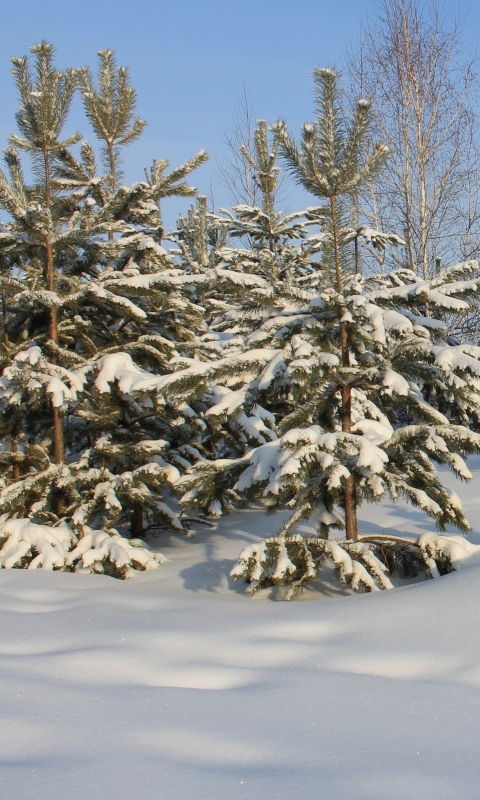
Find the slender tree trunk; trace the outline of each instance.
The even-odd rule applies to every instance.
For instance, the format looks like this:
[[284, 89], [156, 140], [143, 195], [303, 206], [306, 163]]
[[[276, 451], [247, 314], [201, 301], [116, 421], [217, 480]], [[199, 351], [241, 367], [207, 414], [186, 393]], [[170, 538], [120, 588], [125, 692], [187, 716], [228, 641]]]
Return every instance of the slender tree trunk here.
[[[356, 492], [354, 478], [350, 476], [345, 482], [344, 497], [344, 504], [346, 535], [347, 539], [354, 540], [358, 539], [358, 531], [356, 505]], [[332, 225], [337, 289], [340, 293], [343, 288], [343, 280], [340, 257], [340, 249], [336, 197], [332, 196], [330, 199], [332, 219]], [[352, 420], [351, 393], [351, 387], [344, 384], [341, 389], [341, 423], [343, 432], [351, 432]], [[340, 339], [342, 354], [342, 364], [345, 368], [350, 366], [350, 358], [348, 346], [348, 334], [345, 322], [340, 321]]]
[[7, 309], [6, 302], [5, 298], [2, 299], [3, 321], [3, 333], [4, 343], [7, 347], [9, 344], [8, 330], [7, 323]]
[[[372, 207], [373, 214], [374, 226], [377, 230], [381, 228], [381, 224], [379, 219], [377, 199], [375, 190], [373, 184], [372, 179], [369, 182], [369, 190], [371, 199]], [[385, 250], [382, 254], [373, 252], [380, 266], [381, 274], [384, 275], [385, 273]]]
[[355, 274], [358, 275], [360, 274], [360, 264], [359, 249], [358, 236], [355, 236], [354, 242], [355, 252]]
[[[54, 459], [55, 463], [60, 464], [64, 462], [65, 454], [64, 440], [63, 421], [57, 408], [52, 407], [53, 429]], [[55, 289], [54, 263], [53, 250], [51, 242], [47, 241], [45, 246], [46, 252], [46, 281], [48, 290], [54, 293]], [[49, 310], [49, 336], [50, 340], [56, 343], [58, 342], [58, 330], [57, 311], [55, 307]], [[48, 190], [47, 197], [47, 203], [50, 199], [50, 193]], [[47, 181], [47, 187], [49, 188], [49, 181]]]
[[[65, 453], [63, 420], [58, 409], [52, 405], [53, 441], [53, 447], [54, 463], [59, 464], [64, 463], [65, 457]], [[54, 256], [53, 247], [51, 242], [48, 238], [45, 243], [46, 258], [45, 269], [45, 276], [48, 291], [55, 292]], [[43, 153], [44, 158], [45, 178], [45, 200], [47, 208], [51, 208], [50, 163], [46, 148]], [[58, 328], [57, 309], [52, 307], [49, 311], [49, 336], [50, 340], [56, 343], [58, 342]], [[58, 491], [56, 505], [56, 511], [59, 516], [63, 516], [64, 510], [64, 501], [62, 492]], [[51, 362], [56, 363], [53, 357]]]
[[358, 538], [358, 528], [357, 511], [356, 492], [354, 480], [351, 475], [345, 482], [344, 504], [346, 536], [347, 540], [351, 540], [356, 541]]
[[[14, 482], [18, 482], [20, 479], [20, 468], [18, 463], [14, 463], [13, 470], [13, 476]], [[11, 439], [11, 443], [12, 451], [14, 454], [18, 452], [18, 446], [16, 436], [12, 435]]]
[[271, 230], [269, 230], [269, 248], [271, 252], [275, 252], [275, 246], [272, 233], [271, 234]]
[[420, 253], [421, 257], [423, 276], [424, 280], [430, 279], [430, 266], [428, 260], [428, 237], [429, 233], [428, 216], [428, 193], [426, 169], [426, 165], [428, 145], [428, 128], [424, 133], [423, 126], [424, 109], [422, 100], [414, 74], [412, 69], [412, 80], [415, 92], [415, 99], [414, 108], [416, 128], [416, 149], [418, 154], [417, 163], [418, 178], [420, 183], [419, 222]]
[[271, 221], [274, 211], [275, 206], [274, 201], [274, 197], [270, 191], [266, 191], [264, 196], [263, 209], [269, 221], [268, 224], [268, 233], [269, 247], [270, 251], [274, 253], [276, 249], [271, 226]]
[[[358, 193], [356, 190], [352, 198], [352, 202], [353, 206], [352, 211], [352, 225], [356, 231], [358, 231], [359, 225], [359, 202]], [[359, 276], [361, 271], [360, 266], [360, 251], [359, 246], [358, 235], [356, 235], [354, 239], [354, 250], [355, 270], [355, 274]]]
[[[109, 140], [107, 140], [108, 153], [109, 157], [111, 177], [111, 181], [110, 181], [112, 196], [115, 190], [116, 177], [115, 170], [115, 160], [114, 156], [113, 143]], [[113, 232], [109, 230], [108, 234], [108, 238], [111, 242], [114, 237]]]
[[[55, 291], [54, 260], [52, 242], [47, 241], [45, 245], [46, 253], [46, 282], [48, 291], [53, 292]], [[49, 309], [49, 338], [56, 343], [58, 340], [57, 311], [55, 307], [54, 308]]]
[[135, 503], [132, 508], [131, 525], [131, 534], [132, 538], [141, 537], [144, 531], [143, 524], [143, 506], [139, 503]]

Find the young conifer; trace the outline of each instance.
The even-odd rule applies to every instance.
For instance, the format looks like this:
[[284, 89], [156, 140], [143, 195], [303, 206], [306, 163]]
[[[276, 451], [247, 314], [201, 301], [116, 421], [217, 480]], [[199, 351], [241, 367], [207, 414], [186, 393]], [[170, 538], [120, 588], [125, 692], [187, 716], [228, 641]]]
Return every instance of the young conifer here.
[[[341, 104], [341, 93], [337, 74], [331, 69], [316, 69], [314, 73], [316, 113], [315, 121], [304, 125], [302, 131], [302, 141], [299, 149], [288, 133], [286, 125], [282, 122], [277, 123], [276, 130], [281, 153], [295, 180], [317, 198], [326, 201], [326, 207], [322, 209], [325, 229], [329, 235], [328, 247], [323, 265], [334, 277], [337, 293], [342, 293], [345, 279], [351, 272], [344, 232], [348, 225], [346, 202], [351, 198], [372, 179], [386, 161], [388, 149], [379, 143], [367, 157], [363, 155], [370, 119], [370, 101], [359, 100], [351, 121], [347, 123]], [[351, 386], [349, 379], [350, 358], [347, 321], [339, 317], [339, 331], [342, 353], [342, 365], [345, 370], [341, 387], [341, 411], [342, 431], [351, 432], [352, 420]], [[357, 525], [354, 481], [349, 479], [345, 483], [344, 493], [346, 536], [354, 541], [357, 536]]]
[[[480, 350], [472, 345], [451, 344], [441, 318], [447, 308], [452, 313], [465, 314], [478, 291], [477, 262], [467, 262], [443, 271], [433, 282], [420, 281], [410, 270], [398, 270], [384, 277], [355, 275], [352, 242], [354, 235], [345, 209], [350, 191], [378, 168], [386, 154], [380, 146], [358, 170], [360, 144], [367, 124], [368, 103], [361, 101], [347, 136], [336, 100], [336, 78], [330, 70], [317, 72], [320, 112], [315, 125], [304, 130], [304, 143], [299, 151], [282, 125], [276, 127], [281, 149], [289, 164], [328, 204], [308, 210], [307, 216], [321, 223], [321, 232], [309, 238], [321, 246], [321, 262], [310, 259], [311, 276], [299, 254], [290, 260], [291, 271], [257, 295], [256, 324], [245, 340], [245, 348], [228, 378], [234, 395], [218, 403], [218, 412], [235, 417], [252, 398], [267, 412], [274, 415], [272, 440], [245, 452], [243, 456], [198, 464], [179, 484], [187, 490], [182, 502], [193, 508], [208, 508], [212, 501], [233, 505], [260, 501], [272, 510], [292, 510], [279, 536], [242, 555], [234, 576], [253, 581], [252, 588], [286, 582], [299, 588], [317, 577], [319, 564], [324, 558], [334, 563], [342, 579], [357, 589], [386, 588], [388, 584], [377, 546], [357, 543], [356, 507], [362, 502], [402, 496], [431, 516], [440, 529], [451, 523], [463, 530], [469, 528], [458, 499], [441, 484], [434, 464], [445, 463], [463, 480], [470, 476], [461, 454], [479, 451], [480, 438], [467, 427], [476, 413]], [[295, 534], [299, 521], [313, 517], [319, 538], [301, 545]], [[252, 315], [255, 298], [252, 293], [234, 313], [235, 323]], [[323, 540], [332, 527], [346, 527], [347, 540], [334, 545]], [[383, 247], [389, 237], [377, 231], [371, 234]], [[216, 364], [216, 375], [227, 369], [226, 361]], [[282, 293], [290, 302], [278, 303]]]
[[[12, 144], [33, 156], [36, 183], [29, 187], [23, 180], [17, 150], [9, 149], [5, 157], [8, 174], [0, 173], [0, 204], [11, 215], [0, 239], [2, 262], [1, 292], [7, 302], [3, 370], [0, 382], [4, 444], [0, 458], [5, 468], [0, 503], [3, 519], [28, 518], [23, 527], [7, 525], [3, 550], [11, 550], [8, 563], [27, 559], [36, 565], [105, 569], [107, 561], [115, 573], [125, 574], [132, 559], [104, 538], [111, 533], [120, 540], [111, 525], [121, 525], [137, 537], [153, 526], [183, 527], [161, 496], [180, 472], [160, 455], [189, 436], [182, 428], [185, 418], [174, 402], [163, 411], [156, 408], [155, 381], [172, 370], [168, 362], [177, 355], [176, 342], [204, 325], [200, 311], [183, 292], [188, 283], [161, 245], [160, 200], [166, 196], [195, 193], [184, 178], [207, 157], [204, 152], [166, 176], [166, 162], [155, 163], [146, 181], [130, 187], [113, 185], [110, 174], [98, 176], [93, 148], [84, 141], [77, 159], [69, 147], [80, 140], [79, 134], [59, 139], [80, 74], [71, 70], [61, 73], [53, 66], [53, 48], [44, 42], [33, 49], [33, 65], [28, 57], [13, 60], [14, 75], [20, 96], [20, 110], [17, 117], [21, 135], [12, 137]], [[102, 121], [122, 119], [125, 84], [120, 82]], [[47, 542], [42, 524], [66, 524], [70, 531], [63, 544]], [[126, 112], [115, 143], [117, 150], [139, 132], [139, 124], [126, 131]], [[57, 552], [68, 544], [77, 553], [72, 563]], [[154, 565], [154, 560], [139, 549], [133, 562]], [[127, 93], [129, 114], [133, 113], [134, 93]], [[45, 555], [51, 545], [57, 554], [53, 560]], [[92, 533], [91, 524], [104, 529]]]

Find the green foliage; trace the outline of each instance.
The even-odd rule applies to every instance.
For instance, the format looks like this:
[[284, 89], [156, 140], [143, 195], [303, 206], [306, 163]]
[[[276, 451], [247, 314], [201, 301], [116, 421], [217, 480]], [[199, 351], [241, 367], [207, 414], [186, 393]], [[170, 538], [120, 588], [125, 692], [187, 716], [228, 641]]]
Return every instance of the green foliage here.
[[315, 122], [303, 125], [301, 144], [297, 145], [289, 133], [285, 121], [279, 121], [274, 127], [279, 147], [279, 151], [296, 181], [300, 183], [312, 194], [320, 199], [352, 194], [363, 184], [372, 179], [385, 162], [388, 155], [388, 148], [378, 143], [365, 158], [363, 152], [371, 117], [370, 101], [360, 99], [350, 121], [346, 119], [341, 104], [341, 94], [338, 75], [334, 70], [317, 68], [314, 72], [315, 94]]
[[12, 58], [12, 72], [20, 102], [15, 117], [21, 136], [11, 135], [10, 140], [14, 147], [34, 155], [34, 164], [38, 170], [40, 180], [45, 179], [43, 160], [47, 152], [55, 153], [78, 142], [81, 137], [79, 133], [75, 133], [63, 141], [59, 139], [68, 117], [76, 88], [79, 80], [79, 71], [70, 68], [62, 72], [54, 67], [54, 48], [44, 40], [31, 48], [35, 61], [33, 69], [28, 56]]
[[320, 200], [327, 200], [327, 205], [311, 210], [310, 218], [322, 223], [323, 230], [323, 268], [329, 272], [329, 280], [335, 280], [337, 290], [341, 291], [345, 276], [353, 271], [351, 251], [347, 246], [351, 240], [349, 233], [352, 224], [349, 218], [349, 206], [359, 190], [371, 181], [384, 165], [388, 157], [388, 149], [382, 144], [375, 145], [372, 151], [365, 154], [368, 130], [371, 122], [371, 110], [369, 101], [360, 99], [350, 119], [346, 117], [341, 101], [342, 97], [337, 73], [331, 69], [316, 69], [314, 73], [315, 93], [315, 122], [305, 124], [302, 128], [300, 146], [292, 138], [284, 121], [280, 120], [274, 127], [280, 153], [295, 181]]
[[97, 86], [89, 68], [85, 67], [79, 72], [85, 111], [88, 119], [97, 138], [103, 142], [102, 153], [104, 166], [109, 174], [111, 192], [115, 191], [121, 176], [121, 148], [138, 140], [147, 125], [146, 121], [134, 116], [137, 100], [136, 90], [131, 86], [128, 68], [117, 65], [114, 52], [110, 50], [100, 50], [98, 54], [99, 62]]

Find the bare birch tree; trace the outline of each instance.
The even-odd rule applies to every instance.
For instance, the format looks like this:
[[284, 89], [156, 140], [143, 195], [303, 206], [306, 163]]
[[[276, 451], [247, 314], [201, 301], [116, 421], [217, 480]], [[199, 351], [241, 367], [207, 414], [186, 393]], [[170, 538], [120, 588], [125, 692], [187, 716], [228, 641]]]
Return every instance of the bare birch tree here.
[[348, 53], [347, 67], [353, 94], [365, 96], [372, 100], [375, 117], [373, 135], [385, 142], [391, 150], [389, 167], [360, 199], [363, 213], [368, 215], [374, 227], [395, 231], [404, 236], [407, 245], [401, 256], [408, 266], [426, 279], [433, 276], [441, 263], [478, 254], [480, 238], [480, 166], [474, 107], [474, 93], [476, 89], [475, 58], [465, 59], [461, 38], [462, 28], [460, 19], [449, 19], [435, 1], [422, 3], [417, 0], [379, 0], [378, 18], [363, 25], [359, 46]]
[[260, 191], [254, 179], [254, 172], [250, 163], [244, 154], [242, 148], [247, 148], [250, 152], [254, 146], [254, 133], [256, 125], [255, 116], [255, 110], [251, 92], [245, 83], [242, 83], [239, 93], [239, 99], [230, 128], [225, 132], [224, 139], [226, 150], [225, 157], [217, 162], [216, 171], [220, 185], [227, 189], [232, 204], [243, 204], [256, 206], [260, 197]]

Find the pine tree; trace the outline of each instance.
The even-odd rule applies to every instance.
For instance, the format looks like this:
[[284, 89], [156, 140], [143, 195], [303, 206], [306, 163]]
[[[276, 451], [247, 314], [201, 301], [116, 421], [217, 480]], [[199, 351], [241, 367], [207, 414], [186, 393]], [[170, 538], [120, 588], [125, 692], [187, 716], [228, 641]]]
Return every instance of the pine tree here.
[[[164, 196], [194, 194], [184, 178], [207, 158], [204, 151], [170, 174], [165, 174], [167, 162], [155, 162], [145, 181], [129, 188], [112, 181], [112, 173], [98, 176], [93, 147], [83, 141], [79, 160], [69, 148], [81, 139], [78, 133], [63, 141], [59, 139], [80, 75], [74, 71], [59, 72], [53, 64], [53, 48], [45, 42], [33, 48], [34, 64], [26, 57], [13, 60], [13, 70], [21, 101], [17, 119], [22, 137], [13, 136], [11, 145], [32, 155], [37, 183], [30, 187], [24, 182], [17, 150], [9, 148], [5, 158], [10, 178], [0, 173], [0, 204], [11, 216], [1, 236], [2, 266], [1, 291], [6, 303], [3, 370], [0, 385], [3, 442], [11, 441], [0, 453], [4, 469], [0, 506], [6, 527], [2, 527], [3, 554], [20, 563], [103, 570], [127, 574], [131, 563], [154, 565], [155, 560], [140, 548], [125, 558], [125, 541], [112, 526], [128, 526], [134, 536], [161, 525], [181, 529], [179, 518], [161, 498], [180, 472], [163, 454], [190, 439], [181, 411], [173, 403], [159, 410], [155, 383], [172, 370], [168, 363], [178, 355], [175, 343], [193, 339], [193, 330], [205, 328], [201, 311], [189, 299], [190, 278], [182, 275], [161, 245], [162, 226], [158, 204]], [[76, 554], [73, 561], [64, 553], [47, 559], [44, 523], [69, 528], [67, 539]], [[124, 81], [112, 97], [104, 123], [121, 118], [121, 107], [129, 97], [128, 114], [134, 113], [134, 95]], [[118, 178], [119, 147], [130, 142], [127, 113], [118, 130], [126, 140], [116, 139], [115, 167]], [[13, 518], [26, 519], [21, 527], [10, 524]], [[11, 544], [18, 534], [22, 545]], [[145, 387], [132, 396], [140, 383]], [[91, 531], [91, 524], [104, 530]], [[111, 532], [116, 542], [108, 544]]]
[[[294, 178], [317, 198], [326, 200], [328, 206], [323, 210], [325, 222], [330, 235], [329, 248], [329, 267], [334, 275], [337, 293], [342, 293], [345, 277], [352, 270], [347, 260], [342, 233], [347, 226], [345, 200], [352, 197], [371, 180], [385, 162], [388, 153], [387, 148], [380, 144], [361, 163], [362, 153], [370, 120], [370, 101], [359, 100], [350, 125], [346, 122], [340, 101], [340, 90], [336, 73], [330, 69], [318, 69], [314, 72], [316, 109], [315, 123], [303, 125], [300, 151], [282, 122], [277, 124], [276, 129], [281, 152]], [[352, 423], [351, 388], [348, 378], [350, 363], [347, 323], [340, 316], [339, 331], [342, 353], [342, 365], [346, 372], [341, 387], [341, 408], [342, 430], [350, 433]], [[347, 479], [344, 490], [345, 521], [347, 538], [354, 540], [357, 536], [355, 489], [352, 479]]]
[[[303, 282], [314, 279], [314, 270], [309, 261], [319, 249], [318, 242], [306, 240], [305, 211], [285, 215], [275, 207], [275, 198], [280, 172], [276, 162], [276, 148], [269, 138], [267, 123], [261, 120], [254, 133], [255, 150], [252, 154], [244, 145], [244, 157], [250, 162], [261, 206], [236, 205], [231, 212], [221, 209], [225, 216], [219, 217], [206, 211], [206, 201], [199, 199], [199, 207], [191, 212], [190, 229], [204, 244], [191, 249], [203, 254], [204, 269], [215, 267], [217, 279], [204, 292], [202, 302], [206, 308], [209, 330], [202, 339], [217, 357], [227, 356], [226, 364], [212, 365], [211, 374], [222, 376], [217, 385], [210, 388], [203, 399], [206, 404], [204, 416], [208, 432], [203, 440], [208, 443], [210, 458], [244, 454], [250, 446], [275, 438], [272, 413], [259, 404], [256, 383], [247, 372], [246, 381], [238, 372], [245, 349], [252, 347], [258, 327], [266, 314], [281, 313], [304, 296]], [[228, 505], [227, 497], [212, 500], [210, 508]], [[196, 272], [201, 271], [199, 256], [196, 261], [191, 263]], [[269, 356], [262, 352], [259, 363], [264, 365]], [[208, 242], [204, 235], [208, 229]]]
[[[227, 385], [212, 386], [207, 376], [216, 374], [216, 364], [226, 359], [228, 363], [235, 364], [237, 355], [242, 353], [244, 342], [241, 326], [232, 324], [235, 313], [252, 293], [265, 291], [270, 286], [261, 276], [251, 258], [253, 252], [232, 247], [227, 240], [237, 235], [243, 237], [244, 229], [237, 226], [237, 217], [231, 214], [221, 217], [207, 210], [207, 199], [199, 196], [196, 206], [191, 208], [185, 217], [180, 217], [175, 239], [179, 249], [170, 252], [177, 254], [180, 266], [195, 275], [196, 299], [204, 313], [205, 332], [196, 339], [193, 358], [182, 358], [178, 363], [185, 368], [181, 372], [188, 375], [191, 364], [199, 377], [187, 380], [183, 386], [181, 377], [172, 376], [175, 395], [189, 397], [193, 388], [195, 400], [192, 407], [197, 408], [206, 427], [202, 437], [202, 452], [207, 459], [227, 453], [242, 454], [248, 441], [265, 442], [263, 434], [273, 435], [271, 429], [265, 426], [251, 405], [237, 414], [235, 420], [227, 418], [224, 426], [221, 412], [219, 417], [216, 413], [218, 401], [228, 404], [231, 392]], [[213, 501], [210, 511], [218, 506]]]
[[[479, 451], [480, 437], [468, 427], [478, 405], [476, 384], [480, 373], [480, 349], [451, 342], [441, 317], [445, 312], [465, 314], [478, 291], [477, 262], [465, 262], [442, 272], [433, 282], [420, 281], [410, 270], [398, 270], [386, 276], [357, 276], [353, 259], [352, 232], [340, 191], [347, 193], [384, 160], [385, 152], [380, 146], [362, 169], [354, 169], [346, 157], [359, 146], [367, 124], [368, 103], [360, 102], [349, 136], [342, 138], [342, 118], [335, 102], [335, 76], [329, 71], [316, 73], [322, 89], [319, 100], [321, 112], [314, 128], [305, 130], [302, 150], [298, 152], [283, 125], [277, 126], [281, 152], [298, 175], [329, 201], [327, 206], [309, 209], [306, 216], [321, 223], [321, 233], [310, 237], [321, 246], [321, 261], [316, 263], [316, 280], [307, 279], [302, 295], [298, 288], [281, 310], [275, 303], [285, 287], [272, 283], [258, 302], [255, 330], [245, 340], [245, 349], [227, 374], [236, 397], [220, 406], [225, 415], [235, 416], [250, 397], [275, 418], [273, 429], [279, 436], [237, 457], [199, 464], [177, 484], [185, 488], [184, 505], [199, 509], [226, 501], [226, 507], [261, 501], [269, 510], [292, 510], [279, 536], [244, 553], [234, 574], [253, 582], [253, 588], [287, 581], [298, 589], [317, 576], [321, 559], [333, 561], [342, 579], [357, 589], [387, 588], [387, 567], [379, 558], [389, 547], [358, 541], [356, 510], [360, 502], [377, 502], [383, 497], [404, 497], [430, 515], [441, 530], [451, 523], [465, 531], [469, 526], [457, 497], [442, 486], [434, 464], [445, 463], [462, 479], [470, 477], [462, 454]], [[393, 543], [399, 560], [429, 569], [426, 551], [407, 543]], [[299, 521], [313, 517], [318, 527], [316, 539], [305, 543], [295, 533]], [[346, 528], [347, 541], [333, 544], [326, 536], [333, 527]], [[236, 312], [235, 320], [252, 312], [253, 293]], [[372, 231], [378, 246], [386, 244], [388, 236]], [[299, 279], [303, 262], [298, 258], [293, 273]], [[217, 363], [216, 376], [229, 364]], [[247, 384], [243, 368], [247, 362], [250, 368]]]
[[[54, 254], [56, 235], [63, 224], [61, 202], [57, 203], [56, 190], [53, 178], [53, 172], [58, 152], [80, 141], [80, 134], [75, 133], [63, 142], [59, 139], [70, 109], [79, 75], [70, 68], [62, 73], [54, 69], [52, 50], [45, 41], [31, 49], [36, 56], [36, 82], [32, 77], [26, 58], [13, 59], [13, 75], [21, 100], [16, 119], [21, 136], [13, 135], [11, 141], [12, 146], [31, 154], [34, 172], [38, 180], [34, 196], [38, 205], [38, 221], [32, 231], [33, 244], [39, 246], [43, 263], [43, 278], [46, 291], [54, 293], [56, 289]], [[62, 423], [57, 407], [52, 404], [54, 461], [60, 465], [64, 459], [64, 440]], [[48, 311], [49, 339], [54, 345], [58, 343], [57, 307], [53, 304]], [[62, 514], [63, 502], [60, 492], [57, 499], [58, 513]]]
[[[292, 595], [318, 576], [319, 563], [328, 559], [342, 580], [358, 590], [389, 588], [392, 558], [412, 572], [454, 569], [455, 555], [437, 536], [424, 534], [417, 543], [357, 537], [356, 509], [361, 503], [402, 496], [431, 516], [440, 530], [449, 524], [469, 529], [459, 499], [441, 484], [435, 465], [446, 464], [463, 480], [470, 477], [463, 455], [480, 451], [479, 414], [480, 348], [452, 339], [442, 318], [467, 314], [479, 293], [478, 262], [463, 262], [424, 282], [406, 268], [381, 276], [359, 274], [354, 245], [360, 239], [379, 248], [402, 242], [397, 236], [350, 223], [350, 197], [379, 169], [387, 154], [380, 145], [362, 161], [362, 145], [369, 122], [369, 104], [361, 100], [350, 122], [344, 118], [336, 74], [329, 70], [316, 71], [317, 120], [304, 128], [301, 148], [297, 148], [283, 123], [276, 124], [273, 142], [265, 122], [258, 123], [253, 152], [243, 151], [256, 177], [261, 203], [258, 207], [240, 205], [220, 216], [210, 212], [202, 196], [168, 236], [176, 246], [165, 251], [160, 206], [163, 197], [196, 193], [184, 179], [207, 158], [204, 151], [168, 174], [168, 161], [154, 161], [144, 180], [129, 187], [120, 184], [121, 149], [138, 136], [144, 123], [134, 117], [135, 95], [127, 74], [108, 50], [101, 53], [97, 87], [89, 72], [55, 69], [52, 47], [44, 42], [33, 48], [34, 63], [27, 57], [12, 62], [20, 97], [19, 128], [4, 156], [6, 172], [0, 172], [0, 205], [10, 217], [0, 232], [0, 292], [2, 299], [0, 402], [0, 566], [99, 571], [123, 577], [161, 562], [141, 541], [151, 530], [184, 530], [184, 514], [169, 503], [172, 492], [183, 491], [182, 505], [212, 516], [259, 501], [269, 510], [291, 510], [280, 534], [243, 552], [233, 574], [251, 581], [250, 591], [276, 583], [290, 583]], [[323, 204], [287, 216], [276, 208], [277, 154]], [[88, 116], [99, 139], [107, 173], [99, 175], [93, 146], [83, 141], [77, 158], [71, 149], [81, 135], [61, 138], [75, 90], [81, 86]], [[36, 181], [26, 184], [18, 150], [32, 155]], [[299, 521], [310, 518], [316, 523], [317, 535], [305, 539], [296, 533]], [[347, 529], [344, 542], [328, 538], [335, 528]]]

